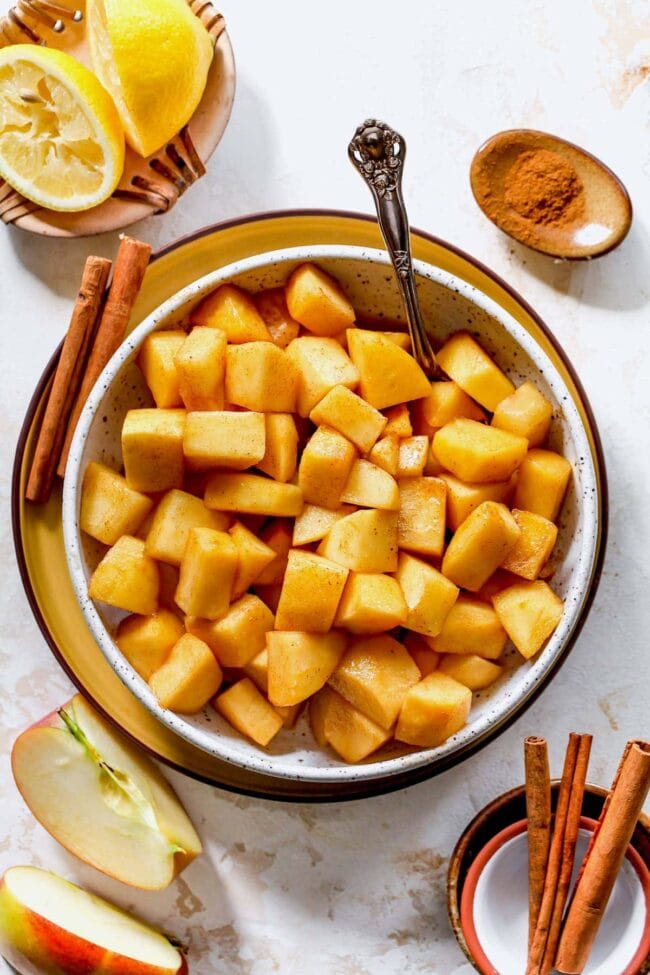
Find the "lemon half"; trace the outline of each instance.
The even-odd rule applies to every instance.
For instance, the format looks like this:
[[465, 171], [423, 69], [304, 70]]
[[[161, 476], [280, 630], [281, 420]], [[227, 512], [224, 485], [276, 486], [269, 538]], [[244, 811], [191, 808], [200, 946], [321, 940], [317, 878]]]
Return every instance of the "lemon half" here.
[[124, 165], [124, 133], [112, 99], [92, 72], [64, 52], [29, 44], [4, 47], [0, 54], [0, 175], [24, 196], [42, 206], [59, 211], [74, 211], [87, 209], [100, 203], [110, 196], [119, 181]]
[[183, 0], [88, 0], [86, 9], [88, 34], [93, 69], [115, 101], [129, 144], [141, 155], [146, 157], [158, 150], [188, 122], [198, 105], [206, 85], [208, 71], [213, 55], [212, 41], [205, 28]]

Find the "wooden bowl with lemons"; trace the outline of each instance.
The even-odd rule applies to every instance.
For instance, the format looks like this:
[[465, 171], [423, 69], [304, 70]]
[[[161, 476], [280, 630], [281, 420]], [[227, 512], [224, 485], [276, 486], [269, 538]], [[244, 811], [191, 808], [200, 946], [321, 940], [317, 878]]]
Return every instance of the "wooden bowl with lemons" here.
[[0, 123], [0, 215], [5, 223], [47, 236], [74, 237], [121, 229], [142, 218], [169, 210], [189, 187], [205, 173], [205, 164], [221, 139], [229, 118], [235, 90], [234, 58], [223, 18], [211, 3], [196, 0], [141, 0], [136, 7], [127, 0], [88, 0], [83, 11], [67, 6], [23, 0], [0, 19], [0, 72], [4, 121]]

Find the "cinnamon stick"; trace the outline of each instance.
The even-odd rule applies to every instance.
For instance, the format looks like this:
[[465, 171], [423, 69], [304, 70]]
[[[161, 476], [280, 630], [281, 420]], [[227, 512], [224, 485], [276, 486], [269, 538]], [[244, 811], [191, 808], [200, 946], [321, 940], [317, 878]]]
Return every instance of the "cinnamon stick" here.
[[529, 898], [529, 951], [537, 924], [547, 866], [551, 837], [551, 789], [547, 741], [543, 738], [531, 736], [524, 740], [528, 854]]
[[628, 743], [582, 867], [568, 912], [555, 962], [556, 968], [565, 975], [581, 975], [586, 965], [608, 902], [650, 787], [650, 743], [632, 740]]
[[587, 771], [592, 741], [592, 735], [582, 735], [580, 739], [563, 841], [562, 855], [560, 871], [549, 931], [541, 968], [542, 975], [548, 975], [551, 971], [560, 939], [562, 921], [568, 898], [575, 857], [575, 852], [582, 810]]
[[80, 388], [71, 413], [57, 471], [59, 475], [63, 477], [74, 432], [84, 405], [92, 388], [106, 365], [123, 340], [133, 306], [138, 295], [149, 260], [151, 249], [149, 245], [126, 236], [121, 240], [115, 262], [112, 281]]
[[58, 462], [61, 454], [66, 428], [78, 390], [85, 359], [99, 313], [112, 261], [101, 257], [89, 256], [86, 261], [79, 289], [48, 398], [33, 456], [25, 493], [27, 500], [42, 503], [49, 499]]
[[572, 733], [569, 737], [558, 798], [553, 831], [537, 925], [529, 952], [526, 975], [548, 975], [550, 968], [548, 945], [553, 936], [554, 913], [556, 900], [561, 884], [564, 880], [566, 868], [564, 864], [565, 855], [570, 853], [571, 836], [577, 828], [574, 824], [575, 819], [579, 820], [582, 803], [581, 778], [586, 771], [586, 762], [591, 741], [589, 737]]

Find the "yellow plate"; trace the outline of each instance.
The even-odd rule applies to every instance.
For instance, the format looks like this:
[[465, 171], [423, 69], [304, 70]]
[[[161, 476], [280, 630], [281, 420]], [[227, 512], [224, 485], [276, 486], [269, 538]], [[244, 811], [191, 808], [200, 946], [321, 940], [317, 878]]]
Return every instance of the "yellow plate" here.
[[[33, 447], [33, 442], [58, 356], [58, 349], [46, 368], [31, 401], [18, 442], [14, 468], [12, 510], [15, 547], [25, 589], [37, 621], [54, 654], [76, 685], [107, 717], [160, 760], [192, 776], [234, 791], [280, 799], [332, 801], [385, 793], [427, 778], [445, 769], [441, 762], [384, 779], [335, 786], [306, 782], [292, 782], [244, 770], [205, 754], [164, 727], [133, 697], [108, 664], [88, 630], [70, 582], [62, 539], [60, 490], [56, 489], [47, 505], [33, 505], [24, 501], [24, 489]], [[154, 255], [129, 325], [132, 329], [172, 294], [206, 273], [246, 257], [271, 250], [307, 244], [345, 244], [381, 248], [382, 242], [374, 219], [360, 215], [319, 210], [270, 213], [252, 216], [210, 227], [178, 241]], [[602, 451], [589, 405], [571, 366], [550, 332], [527, 304], [492, 272], [450, 245], [419, 231], [412, 231], [414, 257], [457, 275], [492, 298], [534, 336], [558, 369], [584, 422], [598, 480], [599, 510], [599, 535], [588, 600], [558, 664], [565, 658], [588, 612], [599, 578], [604, 553], [607, 522], [607, 489]], [[453, 758], [453, 765], [487, 742], [487, 737]], [[489, 737], [504, 729], [502, 725], [492, 730]]]

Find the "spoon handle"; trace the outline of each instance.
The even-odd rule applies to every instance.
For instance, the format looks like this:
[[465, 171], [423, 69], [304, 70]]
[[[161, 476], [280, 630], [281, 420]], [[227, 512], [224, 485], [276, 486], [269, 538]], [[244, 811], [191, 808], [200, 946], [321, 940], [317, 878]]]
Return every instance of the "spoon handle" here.
[[348, 147], [349, 158], [368, 186], [374, 198], [380, 229], [396, 272], [405, 308], [408, 327], [414, 356], [429, 377], [439, 374], [436, 360], [424, 324], [419, 307], [411, 256], [409, 225], [402, 194], [402, 173], [406, 152], [406, 145], [402, 136], [384, 123], [377, 120], [366, 120], [356, 131]]

